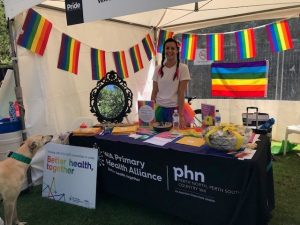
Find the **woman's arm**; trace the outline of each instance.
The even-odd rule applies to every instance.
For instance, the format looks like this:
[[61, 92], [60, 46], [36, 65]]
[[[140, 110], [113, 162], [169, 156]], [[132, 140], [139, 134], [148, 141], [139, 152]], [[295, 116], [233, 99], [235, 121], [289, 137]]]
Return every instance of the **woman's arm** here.
[[187, 89], [187, 87], [189, 80], [183, 80], [179, 82], [178, 93], [178, 108], [180, 120], [179, 119], [180, 127], [181, 128], [186, 128], [186, 125], [183, 114], [184, 106], [184, 96]]
[[156, 98], [158, 91], [158, 83], [155, 81], [153, 81], [153, 87], [151, 97], [151, 101], [152, 99], [155, 103], [156, 102]]

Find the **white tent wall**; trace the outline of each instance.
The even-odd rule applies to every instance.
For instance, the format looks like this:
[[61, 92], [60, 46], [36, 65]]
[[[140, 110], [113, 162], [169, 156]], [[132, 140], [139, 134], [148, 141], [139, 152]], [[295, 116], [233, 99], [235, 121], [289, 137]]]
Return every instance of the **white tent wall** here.
[[[142, 40], [150, 30], [127, 25], [106, 21], [101, 21], [71, 26], [66, 26], [66, 21], [65, 14], [61, 12], [37, 7], [36, 10], [51, 21], [55, 29], [52, 30], [48, 44], [45, 53], [43, 57], [37, 56], [33, 54], [24, 48], [18, 47], [18, 60], [20, 68], [20, 75], [26, 112], [26, 126], [29, 134], [42, 133], [57, 133], [69, 130], [73, 121], [78, 117], [87, 116], [96, 119], [90, 112], [89, 101], [89, 94], [92, 88], [96, 87], [96, 81], [92, 81], [89, 48], [93, 47], [108, 51], [115, 51], [126, 50]], [[241, 114], [246, 111], [246, 107], [251, 106], [255, 106], [259, 108], [260, 112], [264, 112], [275, 118], [276, 122], [273, 128], [272, 137], [276, 140], [283, 140], [286, 127], [293, 124], [300, 124], [300, 101], [250, 100], [224, 99], [204, 99], [193, 101], [193, 108], [199, 108], [201, 103], [215, 104], [220, 110], [223, 122], [242, 123]], [[154, 67], [154, 62], [148, 62], [143, 50], [141, 52], [145, 68], [137, 73], [133, 73], [129, 55], [127, 55], [127, 64], [130, 76], [126, 81], [129, 87], [133, 92], [133, 105], [132, 112], [129, 116], [131, 121], [137, 121], [137, 112], [136, 103], [138, 99], [149, 99], [152, 87], [152, 75]], [[61, 32], [65, 32], [74, 38], [82, 42], [79, 61], [79, 75], [74, 75], [56, 68], [58, 59], [61, 37]], [[19, 31], [23, 22], [26, 13], [16, 18], [16, 27]], [[299, 135], [291, 135], [290, 140], [295, 142], [300, 143], [300, 139]], [[114, 69], [112, 59], [107, 59], [108, 69]], [[178, 33], [185, 31], [186, 27], [182, 30], [176, 29]]]
[[[96, 86], [97, 82], [92, 80], [90, 58], [90, 47], [97, 48], [108, 52], [125, 50], [126, 53], [128, 49], [141, 41], [150, 30], [112, 22], [102, 21], [91, 23], [72, 26], [67, 26], [64, 13], [47, 9], [42, 9], [36, 6], [35, 10], [52, 22], [53, 26], [45, 52], [42, 57], [34, 54], [27, 50], [18, 46], [17, 52], [21, 84], [23, 91], [24, 104], [26, 113], [25, 118], [26, 127], [29, 135], [36, 134], [54, 134], [62, 132], [69, 131], [73, 122], [79, 117], [92, 117], [96, 123], [96, 118], [90, 111], [90, 91]], [[149, 99], [152, 87], [151, 74], [154, 68], [154, 63], [148, 61], [145, 55], [141, 48], [142, 57], [144, 64], [144, 69], [136, 73], [133, 72], [129, 55], [126, 55], [129, 78], [126, 79], [127, 85], [133, 92], [133, 103], [132, 112], [129, 116], [129, 120], [132, 122], [137, 120], [137, 100]], [[80, 41], [81, 45], [79, 59], [78, 76], [59, 69], [57, 67], [62, 32]], [[15, 29], [20, 32], [26, 13], [15, 18]], [[107, 70], [115, 70], [115, 68], [111, 54], [106, 54]]]

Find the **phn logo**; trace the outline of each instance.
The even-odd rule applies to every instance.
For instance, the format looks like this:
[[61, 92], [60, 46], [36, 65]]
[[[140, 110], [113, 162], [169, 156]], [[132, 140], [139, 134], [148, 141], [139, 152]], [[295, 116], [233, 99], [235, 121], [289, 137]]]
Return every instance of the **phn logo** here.
[[203, 173], [202, 172], [194, 171], [188, 169], [187, 164], [186, 166], [185, 164], [183, 169], [179, 167], [173, 167], [174, 177], [175, 181], [177, 181], [179, 177], [180, 178], [188, 179], [194, 181], [199, 181], [203, 183], [205, 182], [205, 177]]

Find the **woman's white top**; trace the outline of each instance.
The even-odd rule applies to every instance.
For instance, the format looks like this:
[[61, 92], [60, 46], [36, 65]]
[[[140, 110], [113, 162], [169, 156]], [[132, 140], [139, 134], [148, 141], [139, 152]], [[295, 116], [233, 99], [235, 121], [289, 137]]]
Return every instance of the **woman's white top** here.
[[178, 92], [179, 82], [185, 80], [189, 80], [191, 79], [190, 75], [189, 70], [186, 64], [180, 63], [179, 66], [179, 73], [178, 78], [173, 79], [176, 69], [176, 64], [170, 68], [164, 66], [163, 69], [164, 74], [162, 78], [161, 76], [158, 72], [161, 66], [157, 66], [155, 69], [153, 77], [153, 81], [157, 82], [158, 84], [158, 92], [156, 98], [156, 102], [159, 106], [168, 107], [177, 107], [178, 105]]

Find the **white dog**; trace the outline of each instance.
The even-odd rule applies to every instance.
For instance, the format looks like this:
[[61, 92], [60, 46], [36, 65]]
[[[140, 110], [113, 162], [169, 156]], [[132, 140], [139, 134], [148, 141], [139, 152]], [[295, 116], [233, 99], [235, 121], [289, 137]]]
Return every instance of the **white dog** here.
[[52, 139], [52, 135], [44, 136], [39, 135], [28, 138], [19, 149], [8, 158], [0, 162], [0, 199], [2, 196], [4, 207], [4, 217], [5, 225], [10, 225], [17, 224], [22, 225], [26, 223], [19, 222], [17, 215], [17, 209], [16, 205], [17, 203], [17, 199], [21, 191], [22, 185], [26, 178], [26, 173], [32, 158], [38, 150]]

